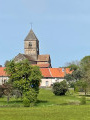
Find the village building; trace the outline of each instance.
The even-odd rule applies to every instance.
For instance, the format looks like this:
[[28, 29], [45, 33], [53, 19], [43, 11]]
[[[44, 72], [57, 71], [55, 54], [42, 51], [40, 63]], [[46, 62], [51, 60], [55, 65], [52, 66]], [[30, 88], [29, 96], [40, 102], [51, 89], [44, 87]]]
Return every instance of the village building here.
[[0, 67], [0, 85], [1, 85], [7, 82], [9, 78], [5, 71], [5, 67]]
[[41, 68], [51, 68], [52, 67], [51, 64], [51, 59], [49, 54], [44, 55], [40, 55], [39, 52], [39, 41], [36, 36], [32, 29], [31, 29], [27, 36], [26, 37], [24, 41], [24, 54], [19, 53], [14, 59], [16, 63], [17, 62], [21, 61], [25, 59], [28, 59], [32, 65], [36, 65], [40, 67]]
[[[41, 74], [42, 72], [43, 78], [42, 77], [41, 82], [40, 86], [43, 87], [50, 87], [54, 84], [52, 83], [59, 82], [63, 81], [66, 74], [70, 74], [73, 72], [69, 70], [71, 69], [69, 68], [40, 68]], [[9, 78], [6, 73], [5, 71], [5, 67], [0, 67], [0, 85], [1, 85], [7, 82]]]
[[[28, 59], [30, 61], [31, 65], [35, 65], [40, 67], [40, 70], [43, 76], [42, 80], [41, 78], [41, 82], [40, 86], [43, 87], [49, 87], [53, 85], [53, 83], [58, 82], [59, 82], [63, 81], [66, 74], [70, 74], [73, 72], [68, 68], [52, 68], [50, 55], [48, 54], [44, 55], [40, 55], [39, 52], [39, 41], [34, 33], [32, 29], [31, 29], [27, 36], [26, 37], [24, 41], [24, 54], [20, 53], [16, 56], [15, 56], [14, 60], [15, 62], [19, 62], [23, 60]], [[5, 71], [4, 72], [5, 67], [0, 66], [0, 85], [1, 85], [8, 81], [8, 77]]]
[[70, 74], [73, 72], [69, 70], [71, 69], [69, 68], [40, 68], [41, 74], [42, 72], [43, 77], [41, 81], [41, 85], [39, 86], [45, 87], [49, 87], [53, 85], [53, 83], [57, 82], [61, 82], [61, 81], [65, 80], [65, 76], [66, 74]]

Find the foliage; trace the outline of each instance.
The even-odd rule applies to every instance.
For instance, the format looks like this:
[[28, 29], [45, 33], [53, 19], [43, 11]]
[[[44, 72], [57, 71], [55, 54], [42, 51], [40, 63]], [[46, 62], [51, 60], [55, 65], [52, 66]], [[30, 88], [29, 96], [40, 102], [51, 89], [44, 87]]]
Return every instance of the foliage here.
[[12, 97], [12, 92], [13, 88], [11, 84], [2, 84], [4, 85], [0, 85], [0, 97], [4, 96], [3, 95], [7, 96], [7, 102], [9, 102], [9, 99], [11, 95]]
[[25, 92], [24, 97], [28, 99], [30, 104], [31, 103], [33, 102], [34, 104], [37, 100], [37, 93], [36, 92], [32, 87], [29, 91]]
[[15, 88], [17, 88], [22, 91], [22, 93], [27, 91], [31, 88], [33, 88], [38, 92], [41, 79], [42, 76], [40, 71], [39, 68], [40, 67], [35, 66], [31, 66], [29, 62], [30, 61], [25, 60], [18, 63], [13, 62], [15, 61], [11, 61], [6, 68], [6, 71], [9, 76], [9, 83], [12, 83]]
[[65, 79], [69, 82], [73, 80], [74, 79], [72, 75], [73, 74], [66, 74], [65, 77]]
[[[16, 63], [12, 60], [13, 61], [10, 61], [7, 65], [6, 69], [5, 69], [7, 73], [9, 76], [9, 83], [13, 85], [11, 86], [15, 87], [13, 88], [19, 90], [22, 95], [26, 94], [30, 94], [27, 92], [29, 92], [33, 89], [32, 88], [36, 91], [32, 93], [35, 94], [35, 95], [39, 93], [39, 87], [42, 76], [41, 71], [40, 73], [39, 67], [35, 66], [31, 66], [28, 60], [24, 60], [20, 62]], [[30, 95], [29, 96], [30, 98]]]
[[[73, 70], [72, 74], [66, 74], [65, 78], [68, 82], [71, 88], [72, 84], [74, 86], [73, 87], [76, 89], [74, 90], [83, 91], [84, 91], [86, 96], [86, 92], [87, 94], [90, 90], [90, 56], [86, 56], [81, 60], [79, 65], [74, 64], [70, 64], [68, 67], [72, 70]], [[71, 83], [75, 83], [73, 84]]]
[[56, 95], [65, 95], [66, 91], [68, 90], [68, 86], [65, 80], [61, 82], [57, 82], [53, 84], [53, 93]]
[[85, 56], [81, 61], [80, 63], [81, 67], [84, 71], [86, 71], [90, 70], [90, 56]]
[[70, 70], [74, 70], [74, 71], [78, 69], [79, 67], [79, 66], [75, 64], [72, 64], [68, 66], [70, 69]]
[[4, 64], [5, 67], [7, 67], [10, 61], [6, 60]]
[[72, 89], [73, 90], [69, 90], [64, 94], [68, 96], [70, 95], [74, 95], [74, 90]]
[[87, 104], [86, 103], [86, 98], [87, 97], [83, 96], [81, 98], [81, 105]]
[[88, 93], [90, 90], [90, 56], [85, 56], [81, 61], [81, 63], [80, 64], [82, 69], [84, 73], [84, 75], [82, 79], [85, 84], [85, 96], [87, 92]]
[[25, 97], [23, 100], [24, 107], [30, 107], [30, 103], [29, 99]]

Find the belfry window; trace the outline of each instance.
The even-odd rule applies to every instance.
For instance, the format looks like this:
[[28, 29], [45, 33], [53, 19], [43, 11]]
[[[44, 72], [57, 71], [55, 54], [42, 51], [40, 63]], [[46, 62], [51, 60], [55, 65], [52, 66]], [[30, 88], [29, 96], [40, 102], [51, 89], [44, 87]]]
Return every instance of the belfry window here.
[[30, 41], [29, 44], [30, 48], [32, 45], [32, 43]]

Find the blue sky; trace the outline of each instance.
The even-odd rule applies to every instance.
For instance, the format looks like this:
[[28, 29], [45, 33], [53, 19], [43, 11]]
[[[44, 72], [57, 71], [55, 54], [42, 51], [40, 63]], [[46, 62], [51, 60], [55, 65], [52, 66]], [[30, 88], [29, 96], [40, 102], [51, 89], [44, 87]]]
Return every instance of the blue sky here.
[[50, 54], [52, 63], [52, 67], [60, 67], [65, 65], [65, 63], [70, 62], [77, 60], [81, 60], [84, 56], [90, 55], [90, 0], [13, 0], [0, 0], [0, 65], [4, 65], [5, 61], [13, 59], [18, 53], [24, 53], [24, 40], [28, 33], [31, 27], [30, 24], [32, 21], [33, 25], [33, 30], [39, 40], [40, 46], [40, 54]]

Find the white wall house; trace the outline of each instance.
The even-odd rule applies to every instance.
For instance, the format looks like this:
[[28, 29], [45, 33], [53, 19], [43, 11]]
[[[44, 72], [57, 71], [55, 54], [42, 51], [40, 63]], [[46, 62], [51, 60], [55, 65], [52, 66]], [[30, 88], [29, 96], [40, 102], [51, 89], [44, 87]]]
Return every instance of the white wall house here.
[[4, 67], [0, 67], [0, 85], [1, 85], [7, 82], [8, 81], [8, 77], [7, 74], [6, 74], [4, 69], [6, 68]]
[[[40, 68], [41, 74], [42, 72], [43, 78], [42, 77], [41, 82], [40, 86], [43, 87], [49, 87], [53, 85], [53, 83], [58, 82], [59, 82], [63, 81], [66, 74], [70, 74], [73, 72], [69, 70], [71, 69], [67, 68]], [[0, 85], [1, 85], [8, 81], [9, 78], [8, 77], [4, 70], [6, 68], [4, 67], [0, 67]]]
[[63, 81], [66, 74], [71, 74], [72, 73], [69, 68], [40, 68], [41, 72], [42, 72], [43, 78], [41, 80], [41, 85], [39, 86], [44, 87], [49, 87], [53, 85], [53, 83], [58, 82], [59, 82]]

